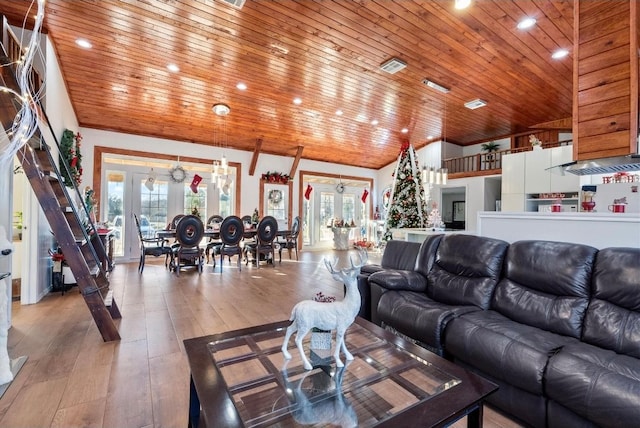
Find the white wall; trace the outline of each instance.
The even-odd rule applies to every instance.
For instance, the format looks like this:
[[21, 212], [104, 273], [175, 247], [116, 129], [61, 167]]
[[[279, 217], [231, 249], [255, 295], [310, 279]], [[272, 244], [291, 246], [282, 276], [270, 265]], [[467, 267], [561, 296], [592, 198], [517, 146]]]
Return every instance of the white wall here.
[[[249, 176], [249, 168], [253, 153], [245, 151], [203, 145], [156, 138], [125, 134], [87, 128], [81, 128], [80, 132], [83, 136], [82, 154], [83, 158], [83, 185], [90, 185], [93, 181], [93, 153], [96, 146], [108, 147], [169, 155], [189, 157], [211, 160], [221, 158], [223, 150], [228, 161], [241, 163], [242, 167], [241, 175], [242, 185], [240, 214], [252, 213], [259, 204], [260, 177], [263, 173], [276, 171], [288, 174], [294, 161], [294, 157], [287, 157], [264, 154], [259, 155], [254, 176]], [[298, 188], [299, 174], [300, 170], [376, 179], [376, 170], [301, 159], [294, 177], [293, 198], [293, 216], [298, 215], [297, 211], [299, 199]]]

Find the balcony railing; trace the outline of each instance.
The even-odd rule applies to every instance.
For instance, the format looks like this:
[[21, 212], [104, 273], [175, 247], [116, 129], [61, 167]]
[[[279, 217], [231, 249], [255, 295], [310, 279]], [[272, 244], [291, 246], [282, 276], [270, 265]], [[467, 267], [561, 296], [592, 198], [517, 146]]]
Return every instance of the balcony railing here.
[[[450, 178], [460, 178], [470, 176], [500, 174], [502, 167], [502, 159], [504, 155], [508, 154], [532, 151], [532, 146], [509, 149], [488, 153], [479, 153], [462, 157], [445, 159], [443, 163], [443, 167], [448, 169]], [[552, 143], [543, 143], [542, 148], [549, 148], [567, 145], [571, 143], [571, 139]]]

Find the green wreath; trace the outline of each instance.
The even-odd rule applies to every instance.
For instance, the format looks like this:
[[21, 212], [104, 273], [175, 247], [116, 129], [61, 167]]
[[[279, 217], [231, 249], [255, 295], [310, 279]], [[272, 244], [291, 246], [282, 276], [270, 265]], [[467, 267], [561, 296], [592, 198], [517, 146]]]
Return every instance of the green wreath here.
[[82, 136], [78, 132], [75, 135], [73, 131], [66, 129], [63, 133], [60, 144], [60, 152], [59, 159], [61, 176], [63, 180], [64, 185], [68, 187], [78, 186], [81, 184], [83, 171], [81, 166], [82, 158], [80, 147]]
[[270, 190], [268, 197], [269, 201], [273, 203], [272, 204], [276, 205], [280, 203], [282, 201], [283, 197], [282, 191], [273, 189], [275, 190]]

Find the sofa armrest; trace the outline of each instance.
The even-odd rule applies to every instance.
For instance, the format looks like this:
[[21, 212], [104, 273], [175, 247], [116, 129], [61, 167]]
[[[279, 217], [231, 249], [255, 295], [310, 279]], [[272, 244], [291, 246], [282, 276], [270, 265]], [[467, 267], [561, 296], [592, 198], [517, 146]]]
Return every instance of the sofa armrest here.
[[426, 292], [427, 286], [427, 278], [415, 271], [403, 270], [384, 270], [371, 274], [368, 279], [369, 283], [378, 285], [389, 290], [404, 290], [418, 292]]
[[378, 304], [382, 295], [388, 291], [393, 290], [407, 290], [425, 292], [427, 284], [426, 278], [414, 271], [387, 270], [371, 274], [368, 278], [368, 297], [370, 301], [369, 309], [370, 319], [374, 324], [381, 325], [381, 321], [378, 315]]

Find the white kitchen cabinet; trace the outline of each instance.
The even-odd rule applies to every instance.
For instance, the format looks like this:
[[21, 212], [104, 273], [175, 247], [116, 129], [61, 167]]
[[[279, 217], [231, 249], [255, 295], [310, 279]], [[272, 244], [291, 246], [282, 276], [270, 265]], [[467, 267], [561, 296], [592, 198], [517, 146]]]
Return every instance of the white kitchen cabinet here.
[[512, 194], [519, 193], [523, 194], [525, 191], [525, 179], [524, 175], [525, 163], [525, 158], [524, 153], [517, 153], [515, 154], [510, 154], [502, 156], [502, 194]]
[[524, 170], [525, 190], [525, 194], [542, 193], [550, 192], [551, 172], [545, 170], [551, 166], [551, 149], [542, 149], [540, 150], [533, 150], [524, 153], [525, 157], [525, 166]]
[[[550, 192], [566, 192], [578, 190], [580, 186], [580, 180], [579, 176], [573, 174], [567, 173], [564, 175], [557, 173], [550, 173]], [[550, 149], [551, 153], [551, 159], [550, 166], [552, 167], [572, 162], [573, 158], [573, 146], [562, 146], [556, 148]]]
[[522, 193], [515, 193], [507, 194], [503, 193], [501, 203], [501, 211], [512, 212], [521, 212], [525, 211], [525, 195]]
[[[562, 175], [555, 171], [549, 169], [572, 161], [573, 148], [569, 145], [547, 149], [536, 150], [512, 154], [503, 156], [502, 181], [502, 211], [538, 211], [538, 205], [550, 204], [559, 197], [563, 200], [563, 204], [568, 204], [567, 211], [578, 203], [577, 195], [580, 187], [580, 177], [572, 174]], [[550, 195], [556, 193], [565, 195]]]

